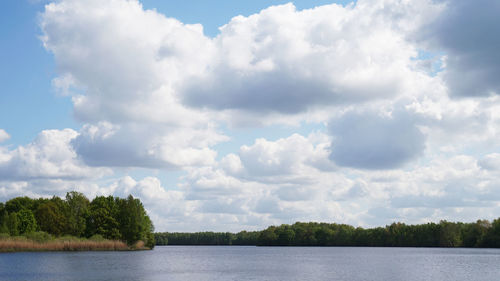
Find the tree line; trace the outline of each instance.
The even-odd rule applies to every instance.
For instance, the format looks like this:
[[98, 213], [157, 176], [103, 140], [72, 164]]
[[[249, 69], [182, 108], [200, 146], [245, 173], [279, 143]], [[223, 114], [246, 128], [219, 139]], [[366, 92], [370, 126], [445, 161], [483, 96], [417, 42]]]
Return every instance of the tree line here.
[[126, 199], [110, 196], [97, 196], [91, 201], [81, 193], [73, 191], [67, 193], [64, 199], [58, 197], [33, 199], [28, 197], [17, 197], [0, 204], [0, 232], [12, 236], [27, 235], [38, 231], [42, 231], [57, 237], [69, 235], [81, 238], [89, 238], [98, 235], [105, 239], [125, 241], [128, 245], [132, 245], [139, 241], [143, 241], [147, 247], [153, 248], [155, 244], [153, 235], [154, 227], [140, 200], [130, 195]]
[[198, 232], [192, 233], [182, 232], [170, 232], [154, 233], [156, 245], [257, 245], [258, 238], [260, 233], [259, 231], [250, 231], [252, 232], [242, 231], [236, 234], [228, 232]]
[[364, 246], [387, 247], [477, 247], [500, 248], [500, 218], [490, 222], [483, 219], [473, 223], [454, 222], [442, 221], [438, 223], [431, 223], [415, 225], [409, 225], [402, 223], [395, 223], [383, 227], [369, 228], [355, 227], [345, 224], [306, 222], [298, 222], [292, 225], [271, 226], [261, 231], [250, 232], [244, 231], [238, 233], [218, 232], [174, 233], [155, 233], [156, 245], [247, 245], [270, 246]]

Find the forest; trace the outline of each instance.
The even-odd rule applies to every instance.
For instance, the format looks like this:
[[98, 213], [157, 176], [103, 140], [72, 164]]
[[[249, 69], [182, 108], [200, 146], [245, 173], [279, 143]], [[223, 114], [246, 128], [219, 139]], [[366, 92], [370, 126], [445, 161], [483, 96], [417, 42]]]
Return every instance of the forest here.
[[292, 225], [271, 226], [261, 231], [250, 232], [244, 231], [238, 233], [218, 232], [174, 233], [155, 233], [156, 245], [247, 245], [270, 246], [363, 246], [386, 247], [473, 247], [500, 248], [500, 218], [491, 222], [483, 219], [473, 223], [467, 223], [442, 221], [438, 223], [431, 223], [415, 225], [409, 225], [402, 223], [394, 223], [385, 227], [367, 228], [355, 227], [345, 224], [306, 222], [298, 222]]
[[64, 199], [58, 197], [33, 199], [28, 197], [17, 197], [0, 204], [0, 238], [31, 237], [53, 237], [88, 238], [94, 241], [102, 240], [117, 241], [122, 241], [130, 246], [135, 244], [139, 241], [149, 248], [153, 248], [155, 244], [153, 235], [154, 227], [140, 200], [130, 195], [126, 199], [110, 196], [97, 196], [91, 201], [81, 193], [73, 191], [67, 193]]

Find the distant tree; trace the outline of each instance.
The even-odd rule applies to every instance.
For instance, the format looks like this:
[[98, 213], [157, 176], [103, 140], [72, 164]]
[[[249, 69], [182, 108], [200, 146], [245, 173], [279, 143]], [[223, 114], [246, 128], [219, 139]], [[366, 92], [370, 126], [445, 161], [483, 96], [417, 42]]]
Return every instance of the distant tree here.
[[47, 201], [44, 203], [39, 205], [35, 213], [35, 217], [39, 226], [39, 228], [43, 231], [50, 233], [54, 235], [59, 236], [65, 233], [67, 223], [67, 219], [63, 211], [54, 201]]
[[153, 227], [151, 221], [147, 215], [145, 210], [140, 200], [136, 199], [130, 194], [126, 199], [122, 199], [118, 200], [118, 206], [119, 210], [117, 219], [119, 223], [120, 232], [123, 240], [127, 242], [127, 244], [131, 245], [140, 240], [144, 241], [148, 245], [154, 244], [154, 237], [151, 235]]
[[275, 245], [286, 246], [292, 245], [293, 241], [295, 237], [295, 233], [293, 229], [288, 225], [281, 225], [280, 227], [276, 228], [275, 233], [277, 236], [277, 238], [275, 242]]
[[241, 231], [234, 236], [232, 243], [234, 245], [256, 245], [258, 240], [259, 232], [257, 231], [251, 231], [249, 232], [245, 231]]
[[457, 223], [454, 223], [444, 220], [440, 222], [440, 247], [458, 247], [462, 246], [461, 225]]
[[28, 209], [21, 209], [17, 214], [19, 224], [18, 226], [19, 232], [20, 234], [24, 234], [34, 232], [37, 228], [37, 223], [32, 211]]
[[8, 213], [6, 209], [5, 208], [3, 203], [0, 203], [0, 233], [9, 233], [8, 224]]
[[475, 223], [464, 224], [462, 230], [462, 238], [464, 247], [480, 247], [486, 236], [488, 231], [491, 227], [491, 223], [486, 220], [479, 220]]
[[487, 231], [481, 244], [482, 247], [500, 248], [500, 218], [498, 218], [493, 221]]
[[5, 208], [9, 213], [13, 213], [21, 211], [22, 209], [26, 209], [33, 210], [33, 206], [34, 200], [30, 198], [25, 196], [26, 197], [18, 197], [8, 200], [5, 204]]
[[114, 197], [110, 196], [107, 197], [103, 196], [98, 196], [90, 203], [89, 208], [89, 212], [87, 217], [86, 230], [86, 236], [90, 237], [97, 234], [102, 236], [107, 239], [121, 239], [121, 236], [119, 228], [119, 223], [117, 219], [118, 215], [118, 206], [116, 201]]
[[155, 245], [168, 245], [168, 233], [154, 233]]
[[8, 215], [8, 219], [7, 224], [9, 232], [10, 235], [13, 236], [19, 235], [19, 223], [17, 213], [13, 212], [15, 213], [9, 213]]
[[258, 239], [258, 245], [276, 245], [276, 242], [278, 238], [278, 236], [275, 231], [276, 231], [276, 227], [275, 226], [271, 226], [261, 232]]
[[73, 191], [66, 194], [67, 214], [68, 230], [69, 234], [79, 237], [83, 235], [85, 231], [87, 218], [89, 214], [89, 200], [83, 194], [78, 192]]

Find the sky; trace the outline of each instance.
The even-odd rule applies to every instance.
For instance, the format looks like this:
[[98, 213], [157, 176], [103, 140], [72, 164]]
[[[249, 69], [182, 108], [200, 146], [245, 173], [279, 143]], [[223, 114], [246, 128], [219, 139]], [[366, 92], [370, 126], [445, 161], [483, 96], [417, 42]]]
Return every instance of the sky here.
[[336, 222], [366, 227], [383, 226], [398, 221], [413, 224], [446, 220], [467, 222], [500, 217], [500, 36], [500, 1], [435, 0], [281, 1], [247, 1], [63, 0], [24, 0], [3, 2], [0, 17], [0, 201], [19, 196], [41, 197], [64, 196], [68, 191], [77, 190], [91, 199], [99, 195], [134, 196], [142, 201], [158, 231], [224, 231], [259, 230], [271, 225], [304, 221]]

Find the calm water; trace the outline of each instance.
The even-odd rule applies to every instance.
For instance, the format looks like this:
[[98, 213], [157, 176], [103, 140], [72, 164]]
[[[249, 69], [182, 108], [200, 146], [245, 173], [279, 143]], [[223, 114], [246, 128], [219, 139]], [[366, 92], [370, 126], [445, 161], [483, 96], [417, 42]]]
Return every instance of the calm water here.
[[8, 253], [0, 254], [0, 280], [343, 280], [347, 281], [352, 280], [403, 280], [407, 281], [420, 280], [465, 280], [469, 281], [480, 280], [500, 281], [500, 249], [451, 249], [407, 248], [351, 248], [279, 247], [234, 247], [168, 246], [156, 247], [153, 251], [133, 252], [82, 252]]

